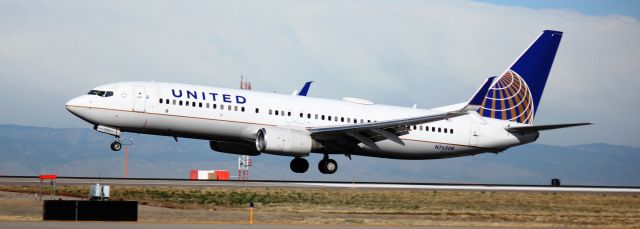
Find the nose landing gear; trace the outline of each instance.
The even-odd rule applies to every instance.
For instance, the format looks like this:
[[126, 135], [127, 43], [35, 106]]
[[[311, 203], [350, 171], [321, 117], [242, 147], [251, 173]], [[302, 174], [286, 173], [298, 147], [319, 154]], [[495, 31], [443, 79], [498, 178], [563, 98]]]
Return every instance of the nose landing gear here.
[[329, 156], [325, 155], [323, 159], [319, 162], [318, 167], [319, 171], [324, 174], [333, 174], [337, 171], [338, 167], [337, 162], [334, 160], [327, 157]]
[[111, 143], [110, 148], [114, 151], [120, 151], [122, 147], [122, 144], [120, 142], [119, 136], [118, 138], [117, 136], [115, 141]]

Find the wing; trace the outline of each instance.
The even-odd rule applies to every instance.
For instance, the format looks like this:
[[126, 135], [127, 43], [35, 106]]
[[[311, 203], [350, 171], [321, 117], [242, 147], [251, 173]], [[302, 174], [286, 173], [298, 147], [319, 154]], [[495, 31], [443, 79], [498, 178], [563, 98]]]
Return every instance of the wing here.
[[359, 143], [362, 143], [373, 149], [379, 149], [375, 142], [387, 139], [402, 145], [406, 144], [398, 137], [409, 133], [410, 126], [443, 120], [467, 114], [465, 111], [454, 111], [452, 112], [440, 112], [428, 115], [367, 123], [363, 123], [348, 125], [329, 126], [323, 127], [312, 127], [307, 129], [315, 140], [326, 142], [327, 141], [336, 142], [344, 147], [346, 145], [354, 147]]

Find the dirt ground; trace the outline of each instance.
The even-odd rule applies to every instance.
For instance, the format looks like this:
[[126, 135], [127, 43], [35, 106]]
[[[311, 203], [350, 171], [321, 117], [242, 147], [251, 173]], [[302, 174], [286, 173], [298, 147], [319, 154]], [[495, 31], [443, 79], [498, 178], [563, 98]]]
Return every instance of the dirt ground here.
[[[299, 190], [283, 189], [225, 189], [153, 188], [130, 187], [122, 188], [120, 192], [126, 190], [129, 194], [136, 190], [148, 193], [170, 193], [174, 196], [188, 196], [202, 198], [195, 194], [217, 195], [224, 199], [223, 194], [248, 192], [255, 193], [275, 193], [282, 196], [290, 196], [284, 200], [299, 196], [301, 201], [285, 202], [276, 202], [268, 204], [257, 204], [254, 213], [255, 223], [370, 225], [429, 226], [554, 227], [640, 228], [640, 196], [631, 194], [599, 194], [500, 192], [495, 193], [448, 191], [376, 190], [306, 189]], [[140, 198], [139, 215], [139, 222], [152, 223], [247, 223], [249, 218], [248, 208], [230, 205], [189, 203], [187, 197], [180, 199], [172, 197], [167, 200], [159, 200], [147, 195]], [[39, 221], [42, 216], [42, 203], [37, 201], [34, 194], [0, 191], [0, 220]], [[66, 199], [75, 199], [71, 197], [56, 197]]]

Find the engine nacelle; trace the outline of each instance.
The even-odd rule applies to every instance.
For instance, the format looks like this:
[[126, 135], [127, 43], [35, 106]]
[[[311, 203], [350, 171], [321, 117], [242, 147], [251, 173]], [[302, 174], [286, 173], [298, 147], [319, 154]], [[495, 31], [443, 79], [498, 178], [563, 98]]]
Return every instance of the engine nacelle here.
[[210, 141], [210, 147], [212, 150], [224, 153], [241, 155], [245, 155], [256, 156], [261, 154], [259, 153], [253, 145], [233, 142], [215, 141]]
[[309, 133], [297, 130], [281, 128], [266, 127], [259, 130], [256, 137], [256, 147], [257, 151], [271, 154], [289, 156], [307, 156], [311, 151], [320, 149], [320, 143], [312, 139]]

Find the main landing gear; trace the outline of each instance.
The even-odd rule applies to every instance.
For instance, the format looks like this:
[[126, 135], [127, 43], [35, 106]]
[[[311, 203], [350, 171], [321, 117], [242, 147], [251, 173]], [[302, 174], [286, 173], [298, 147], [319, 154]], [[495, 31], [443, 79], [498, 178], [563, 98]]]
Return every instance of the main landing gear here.
[[291, 170], [296, 173], [304, 173], [308, 170], [309, 166], [309, 164], [307, 160], [303, 158], [299, 157], [296, 157], [291, 161], [290, 166]]
[[116, 140], [115, 141], [111, 143], [110, 148], [114, 151], [120, 151], [122, 147], [122, 144], [120, 142], [119, 136], [116, 136]]
[[[318, 163], [318, 168], [321, 173], [326, 174], [334, 174], [337, 170], [338, 166], [336, 161], [332, 159], [330, 159], [326, 154], [323, 159]], [[299, 157], [296, 157], [291, 161], [290, 166], [291, 170], [296, 173], [304, 173], [308, 170], [309, 166], [309, 164], [307, 160], [303, 158]]]
[[318, 167], [319, 171], [324, 174], [334, 174], [337, 170], [338, 166], [336, 161], [332, 159], [331, 158], [330, 160], [326, 154], [323, 159], [319, 162]]

